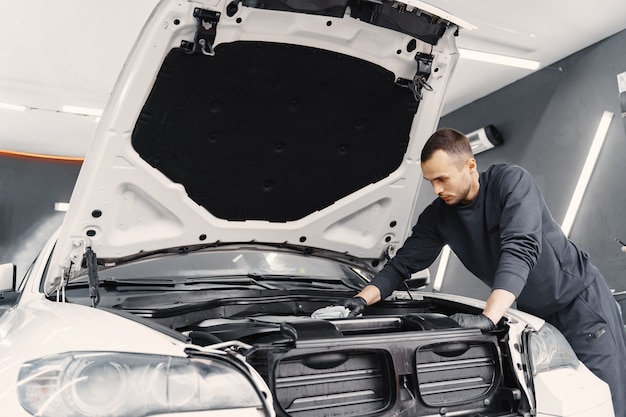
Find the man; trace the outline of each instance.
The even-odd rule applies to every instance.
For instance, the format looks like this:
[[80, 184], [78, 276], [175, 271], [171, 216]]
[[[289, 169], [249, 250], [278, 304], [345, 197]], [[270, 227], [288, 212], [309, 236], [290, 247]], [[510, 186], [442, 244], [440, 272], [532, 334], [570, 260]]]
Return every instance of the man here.
[[444, 245], [449, 245], [467, 269], [492, 288], [482, 315], [455, 314], [451, 317], [464, 327], [475, 327], [485, 330], [493, 329], [513, 303], [517, 300], [517, 308], [543, 318], [563, 332], [582, 363], [610, 385], [617, 417], [626, 417], [626, 338], [623, 322], [614, 299], [602, 275], [590, 262], [587, 255], [566, 237], [549, 212], [539, 188], [530, 174], [518, 166], [502, 164], [490, 166], [485, 172], [479, 173], [468, 139], [454, 129], [442, 128], [429, 138], [422, 151], [421, 164], [424, 178], [430, 182], [438, 198], [422, 212], [410, 236], [396, 254], [361, 292], [343, 303], [353, 315], [360, 314], [365, 307], [387, 297], [415, 272], [426, 268], [435, 260]]

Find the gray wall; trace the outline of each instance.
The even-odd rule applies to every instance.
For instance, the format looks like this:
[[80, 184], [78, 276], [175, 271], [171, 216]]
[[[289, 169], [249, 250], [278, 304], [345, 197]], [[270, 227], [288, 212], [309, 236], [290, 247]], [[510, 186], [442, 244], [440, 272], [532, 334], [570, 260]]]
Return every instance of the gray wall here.
[[80, 168], [79, 163], [24, 157], [15, 157], [0, 155], [0, 231], [0, 263], [12, 262], [17, 264], [19, 282], [51, 233], [61, 224], [64, 214], [55, 210], [55, 202], [68, 202]]
[[[529, 76], [486, 97], [444, 116], [439, 127], [450, 127], [468, 133], [488, 124], [495, 125], [505, 138], [502, 146], [477, 155], [479, 168], [486, 168], [489, 164], [503, 162], [521, 165], [533, 174], [555, 219], [560, 223], [564, 217], [600, 119], [605, 110], [615, 114], [597, 163], [570, 234], [570, 239], [590, 254], [592, 262], [600, 269], [612, 288], [622, 291], [626, 289], [626, 254], [620, 252], [620, 245], [615, 242], [616, 237], [626, 242], [626, 134], [619, 104], [617, 74], [626, 71], [626, 30]], [[489, 290], [462, 266], [456, 257], [451, 256], [441, 291], [485, 298]], [[420, 196], [420, 207], [425, 207], [434, 197], [431, 186], [425, 183]], [[430, 269], [432, 278], [437, 273], [438, 261]]]

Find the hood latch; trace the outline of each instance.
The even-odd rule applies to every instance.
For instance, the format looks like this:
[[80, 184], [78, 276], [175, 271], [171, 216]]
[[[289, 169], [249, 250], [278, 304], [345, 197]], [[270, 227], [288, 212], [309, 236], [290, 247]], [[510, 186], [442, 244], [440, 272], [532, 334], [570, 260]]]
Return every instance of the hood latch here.
[[214, 56], [215, 54], [213, 46], [215, 42], [216, 34], [216, 28], [220, 18], [221, 14], [220, 12], [198, 8], [194, 8], [193, 16], [197, 19], [197, 27], [194, 42], [184, 41], [181, 42], [181, 48], [186, 52], [190, 54], [199, 53], [209, 56]]

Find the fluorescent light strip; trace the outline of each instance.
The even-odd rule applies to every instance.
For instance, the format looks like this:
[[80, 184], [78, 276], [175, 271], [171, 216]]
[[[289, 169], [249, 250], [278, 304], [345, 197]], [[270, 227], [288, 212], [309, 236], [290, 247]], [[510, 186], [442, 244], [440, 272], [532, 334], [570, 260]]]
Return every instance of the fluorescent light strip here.
[[442, 286], [443, 281], [447, 267], [448, 262], [451, 250], [449, 246], [445, 245], [442, 250], [440, 259], [439, 264], [436, 275], [433, 285], [433, 290], [440, 291]]
[[603, 114], [597, 129], [584, 165], [563, 221], [561, 227], [566, 236], [569, 236], [573, 224], [591, 176], [593, 172], [600, 152], [604, 143], [611, 122], [613, 117], [614, 113], [606, 111]]
[[[103, 111], [102, 109], [76, 106], [63, 105], [60, 112], [65, 113], [78, 115], [85, 116], [94, 116], [97, 122], [102, 115]], [[58, 112], [58, 110], [45, 109], [45, 108], [30, 107], [16, 104], [6, 103], [0, 102], [0, 109], [24, 112], [28, 110], [35, 110], [53, 112]]]
[[69, 207], [69, 203], [57, 202], [56, 201], [54, 206], [55, 210], [56, 211], [63, 212], [67, 212], [67, 211]]
[[535, 70], [539, 68], [540, 62], [537, 61], [519, 58], [489, 53], [459, 48], [460, 56], [461, 58], [471, 60], [515, 67], [527, 69], [531, 70]]
[[21, 105], [12, 104], [8, 103], [1, 103], [0, 101], [0, 109], [10, 110], [15, 111], [19, 111], [24, 112], [28, 110], [28, 107]]
[[62, 112], [75, 114], [79, 115], [96, 116], [101, 116], [103, 111], [100, 109], [84, 107], [66, 105], [62, 105]]

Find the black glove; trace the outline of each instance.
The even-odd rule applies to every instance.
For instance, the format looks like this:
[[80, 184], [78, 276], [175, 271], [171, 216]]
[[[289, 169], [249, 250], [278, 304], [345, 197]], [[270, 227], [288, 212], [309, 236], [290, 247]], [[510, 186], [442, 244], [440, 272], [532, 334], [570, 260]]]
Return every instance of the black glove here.
[[349, 317], [354, 317], [359, 315], [363, 313], [364, 309], [367, 305], [366, 299], [359, 296], [355, 297], [349, 298], [340, 303], [340, 305], [350, 310]]
[[494, 330], [496, 327], [492, 320], [483, 314], [476, 314], [457, 313], [450, 316], [450, 318], [456, 321], [461, 327], [468, 328], [478, 328], [482, 330]]

